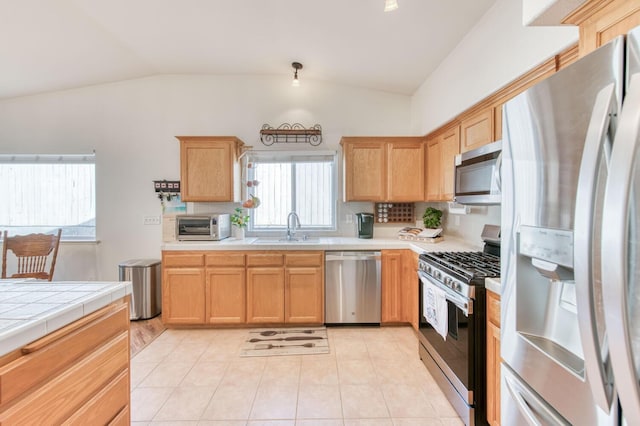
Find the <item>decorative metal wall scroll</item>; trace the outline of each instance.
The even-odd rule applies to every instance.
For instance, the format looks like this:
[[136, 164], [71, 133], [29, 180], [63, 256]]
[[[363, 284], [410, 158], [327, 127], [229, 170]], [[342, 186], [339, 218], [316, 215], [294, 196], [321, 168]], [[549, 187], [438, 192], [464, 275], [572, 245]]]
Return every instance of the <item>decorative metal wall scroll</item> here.
[[260, 133], [260, 139], [263, 144], [269, 146], [275, 143], [308, 143], [313, 146], [319, 145], [322, 141], [322, 131], [321, 126], [317, 124], [309, 128], [306, 128], [298, 123], [291, 124], [283, 123], [278, 128], [274, 128], [267, 124], [264, 124]]

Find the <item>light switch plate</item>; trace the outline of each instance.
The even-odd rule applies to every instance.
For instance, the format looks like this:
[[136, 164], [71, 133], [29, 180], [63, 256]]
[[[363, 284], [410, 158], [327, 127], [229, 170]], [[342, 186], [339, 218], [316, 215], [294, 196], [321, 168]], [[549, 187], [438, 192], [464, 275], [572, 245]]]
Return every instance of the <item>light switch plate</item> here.
[[143, 220], [143, 224], [146, 225], [160, 225], [160, 216], [145, 216]]

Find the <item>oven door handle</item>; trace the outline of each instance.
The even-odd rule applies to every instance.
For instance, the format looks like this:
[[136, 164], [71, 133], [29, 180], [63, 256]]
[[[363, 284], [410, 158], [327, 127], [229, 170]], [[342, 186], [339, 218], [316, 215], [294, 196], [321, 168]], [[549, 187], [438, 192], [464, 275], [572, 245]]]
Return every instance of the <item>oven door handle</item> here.
[[466, 316], [473, 313], [473, 299], [467, 298], [456, 293], [444, 285], [434, 280], [428, 275], [424, 273], [419, 271], [418, 274], [419, 279], [423, 281], [423, 282], [427, 281], [431, 284], [435, 286], [445, 292], [446, 300], [452, 303], [461, 310], [464, 314]]

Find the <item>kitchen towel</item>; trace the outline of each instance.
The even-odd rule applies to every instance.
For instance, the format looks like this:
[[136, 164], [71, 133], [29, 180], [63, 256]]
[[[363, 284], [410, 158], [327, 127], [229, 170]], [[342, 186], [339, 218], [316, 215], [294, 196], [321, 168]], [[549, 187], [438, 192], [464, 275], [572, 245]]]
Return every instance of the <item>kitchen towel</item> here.
[[426, 319], [443, 338], [445, 341], [448, 331], [448, 310], [445, 291], [434, 285], [426, 279], [421, 279], [423, 286], [423, 314]]

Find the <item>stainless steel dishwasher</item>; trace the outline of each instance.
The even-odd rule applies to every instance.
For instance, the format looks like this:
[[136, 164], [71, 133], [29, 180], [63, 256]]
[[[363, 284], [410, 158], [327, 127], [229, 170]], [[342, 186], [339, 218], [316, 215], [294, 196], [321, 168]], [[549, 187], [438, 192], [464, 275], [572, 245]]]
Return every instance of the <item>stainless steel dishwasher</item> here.
[[325, 323], [330, 324], [379, 324], [381, 319], [381, 253], [377, 251], [327, 251], [325, 257]]

